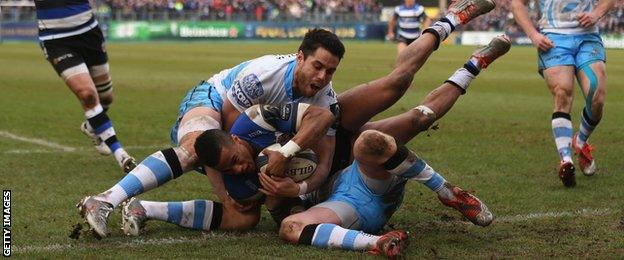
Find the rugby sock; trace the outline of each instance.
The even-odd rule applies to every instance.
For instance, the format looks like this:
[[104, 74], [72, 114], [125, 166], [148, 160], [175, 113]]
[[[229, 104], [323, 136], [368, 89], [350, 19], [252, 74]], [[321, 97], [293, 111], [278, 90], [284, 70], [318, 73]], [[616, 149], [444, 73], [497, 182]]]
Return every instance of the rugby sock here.
[[397, 144], [397, 150], [391, 158], [382, 165], [389, 173], [407, 179], [415, 180], [422, 184], [423, 184], [443, 198], [453, 198], [452, 191], [445, 187], [446, 180], [423, 160], [417, 156], [404, 145]]
[[455, 28], [458, 23], [455, 19], [454, 15], [448, 15], [436, 22], [428, 28], [423, 31], [423, 33], [429, 33], [433, 34], [436, 38], [436, 44], [435, 49], [438, 49], [440, 43], [444, 41], [455, 29]]
[[[98, 94], [99, 97], [101, 101], [105, 98], [112, 96], [113, 89], [112, 82], [109, 77], [108, 79], [103, 81], [104, 82], [96, 82], [96, 87]], [[101, 103], [102, 106], [105, 112], [106, 111], [108, 110], [110, 104], [106, 104], [102, 102]]]
[[113, 153], [116, 159], [121, 166], [122, 163], [122, 159], [127, 156], [127, 153], [122, 147], [116, 136], [116, 134], [111, 121], [104, 110], [102, 106], [99, 104], [93, 108], [85, 112], [88, 123], [98, 137], [103, 140]]
[[222, 212], [222, 203], [205, 200], [191, 200], [193, 201], [175, 202], [164, 202], [140, 201], [141, 205], [145, 208], [147, 217], [148, 219], [152, 219], [164, 221], [188, 228], [207, 231], [218, 229], [221, 222]]
[[375, 246], [380, 237], [359, 231], [346, 229], [334, 224], [313, 224], [305, 226], [299, 238], [299, 244], [311, 245], [316, 247], [327, 248], [339, 248], [349, 250], [360, 251], [369, 250]]
[[571, 118], [570, 114], [562, 112], [554, 112], [552, 116], [552, 129], [556, 145], [561, 161], [568, 162], [572, 162], [572, 152], [570, 147], [573, 133]]
[[470, 63], [466, 63], [463, 68], [458, 69], [454, 74], [445, 81], [445, 83], [450, 83], [455, 86], [459, 88], [463, 95], [465, 94], [472, 80], [477, 76], [480, 70], [472, 65], [467, 65]]
[[173, 148], [163, 150], [159, 151], [149, 156], [145, 159], [135, 168], [110, 189], [98, 195], [97, 199], [111, 203], [115, 207], [119, 205], [122, 201], [162, 185], [172, 179], [179, 177], [183, 172], [177, 155]]
[[576, 139], [576, 145], [581, 148], [584, 147], [589, 137], [594, 130], [598, 124], [600, 120], [595, 121], [591, 118], [587, 112], [587, 107], [585, 107], [582, 114], [581, 121], [579, 129], [579, 133]]

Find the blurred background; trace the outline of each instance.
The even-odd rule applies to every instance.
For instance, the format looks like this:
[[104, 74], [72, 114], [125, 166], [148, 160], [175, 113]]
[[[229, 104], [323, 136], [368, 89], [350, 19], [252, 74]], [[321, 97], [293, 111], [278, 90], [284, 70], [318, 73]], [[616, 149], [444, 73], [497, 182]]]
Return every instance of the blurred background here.
[[[374, 40], [384, 40], [387, 28], [387, 23], [393, 14], [394, 7], [403, 2], [395, 0], [93, 0], [92, 5], [109, 40], [115, 41], [205, 39], [286, 39], [302, 37], [308, 28], [321, 27], [332, 30], [343, 39]], [[497, 7], [494, 11], [459, 29], [446, 43], [470, 45], [487, 43], [491, 37], [504, 32], [512, 38], [515, 44], [531, 44], [513, 20], [513, 16], [509, 10], [510, 0], [500, 0]], [[0, 5], [0, 36], [2, 40], [37, 40], [36, 13], [33, 0], [1, 0]], [[614, 9], [600, 21], [601, 34], [608, 48], [624, 48], [624, 1], [617, 1]], [[426, 7], [426, 13], [434, 19], [439, 18], [449, 3], [445, 0], [416, 1]], [[530, 0], [529, 8], [534, 20], [539, 16], [537, 0]]]

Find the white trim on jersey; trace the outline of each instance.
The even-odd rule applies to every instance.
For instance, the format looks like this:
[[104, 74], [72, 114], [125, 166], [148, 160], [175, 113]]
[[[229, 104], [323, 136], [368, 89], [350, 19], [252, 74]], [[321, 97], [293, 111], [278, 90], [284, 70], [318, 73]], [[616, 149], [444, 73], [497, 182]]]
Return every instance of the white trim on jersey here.
[[94, 20], [90, 25], [79, 30], [75, 31], [68, 32], [66, 33], [54, 34], [46, 36], [38, 36], [41, 41], [57, 39], [76, 35], [81, 34], [90, 30], [97, 26], [98, 24], [97, 20]]
[[38, 27], [40, 30], [49, 29], [53, 29], [70, 28], [74, 27], [79, 26], [89, 21], [93, 16], [92, 12], [93, 11], [89, 10], [72, 16], [56, 19], [42, 19], [38, 21]]

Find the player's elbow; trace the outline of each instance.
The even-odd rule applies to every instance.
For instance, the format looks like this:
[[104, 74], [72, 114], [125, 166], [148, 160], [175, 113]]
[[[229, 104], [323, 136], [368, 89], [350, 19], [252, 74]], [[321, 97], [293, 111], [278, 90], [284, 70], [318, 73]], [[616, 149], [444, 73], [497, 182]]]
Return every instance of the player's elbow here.
[[280, 225], [279, 234], [280, 239], [292, 244], [297, 244], [302, 231], [304, 226], [302, 222], [297, 220], [297, 217], [289, 216], [282, 221]]

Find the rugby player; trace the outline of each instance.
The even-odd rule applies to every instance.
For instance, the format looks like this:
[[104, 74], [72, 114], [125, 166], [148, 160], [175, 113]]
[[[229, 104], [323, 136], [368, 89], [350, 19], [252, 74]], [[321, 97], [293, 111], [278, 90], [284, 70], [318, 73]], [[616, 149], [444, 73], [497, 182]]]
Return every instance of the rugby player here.
[[[388, 29], [386, 38], [390, 40], [397, 40], [397, 53], [399, 53], [421, 35], [421, 28], [427, 28], [431, 22], [431, 18], [426, 15], [424, 6], [419, 4], [414, 0], [404, 0], [402, 4], [395, 7], [393, 16], [388, 23]], [[394, 33], [396, 28], [396, 34]]]
[[[352, 131], [351, 126], [362, 124], [379, 111], [383, 111], [398, 100], [409, 87], [415, 73], [424, 63], [428, 57], [451, 32], [460, 24], [464, 24], [476, 17], [493, 9], [495, 4], [489, 0], [462, 0], [454, 3], [449, 9], [448, 15], [424, 31], [427, 34], [405, 51], [405, 55], [398, 58], [396, 67], [390, 74], [386, 76], [358, 87], [359, 91], [347, 91], [341, 95], [340, 104], [345, 104], [345, 108], [340, 114], [340, 122], [345, 131]], [[109, 212], [127, 198], [133, 196], [167, 181], [178, 175], [181, 170], [170, 171], [168, 167], [163, 167], [162, 171], [147, 169], [144, 174], [143, 181], [136, 177], [127, 177], [110, 190], [98, 195], [97, 199], [92, 197], [86, 197], [79, 204], [80, 210], [96, 233], [102, 236], [107, 233], [106, 224]], [[331, 160], [334, 150], [332, 146], [316, 145], [314, 150], [320, 157], [317, 172], [314, 176], [301, 185], [291, 182], [275, 194], [284, 197], [295, 197], [315, 189], [322, 183], [329, 172], [327, 168], [323, 169], [324, 159]], [[266, 152], [269, 157], [268, 174], [274, 173], [280, 174], [287, 159], [284, 155], [293, 154], [304, 147], [294, 142], [289, 142], [278, 151], [272, 152]], [[216, 193], [224, 203], [223, 206], [234, 205], [222, 186], [216, 188], [216, 177], [211, 179]], [[325, 72], [325, 65], [313, 64], [308, 68], [314, 71], [321, 70], [321, 75], [332, 75]], [[164, 159], [153, 158], [161, 164], [166, 161], [175, 161], [168, 158], [166, 154], [171, 154], [176, 152], [171, 148], [170, 152], [163, 151]], [[473, 74], [464, 68], [456, 73], [458, 78], [466, 78]], [[222, 204], [213, 202], [211, 211], [220, 210]], [[193, 127], [196, 137], [202, 130], [219, 128], [201, 128]], [[367, 106], [361, 106], [365, 96], [369, 96]], [[272, 167], [272, 158], [277, 158], [278, 163], [273, 164], [282, 167]], [[190, 150], [195, 151], [195, 147], [189, 147], [181, 151]], [[224, 116], [225, 122], [230, 122], [235, 119], [228, 120], [228, 116]], [[325, 95], [334, 97], [334, 91]], [[151, 184], [145, 186], [144, 182], [151, 180]], [[226, 103], [222, 112], [226, 115]], [[310, 85], [321, 86], [316, 82]], [[150, 163], [153, 169], [156, 163]], [[341, 164], [332, 163], [332, 167]], [[320, 107], [327, 107], [326, 102]], [[313, 105], [319, 105], [312, 102], [307, 102]], [[193, 152], [195, 163], [197, 158]], [[192, 213], [184, 212], [186, 216]], [[301, 56], [301, 63], [305, 61]], [[180, 124], [184, 125], [183, 118]], [[195, 143], [194, 137], [191, 144]], [[274, 105], [279, 103], [270, 102]]]
[[81, 131], [92, 139], [96, 149], [100, 154], [105, 155], [113, 154], [118, 163], [125, 173], [130, 172], [136, 165], [135, 159], [123, 149], [117, 137], [111, 121], [106, 112], [113, 101], [113, 90], [104, 38], [88, 0], [60, 0], [56, 1], [34, 1], [37, 10], [38, 32], [41, 47], [45, 56], [57, 73], [79, 100], [84, 111], [86, 119], [81, 125]]
[[[598, 1], [588, 0], [540, 0], [541, 17], [539, 23], [539, 32], [535, 27], [529, 17], [526, 5], [528, 1], [524, 0], [512, 0], [511, 5], [515, 20], [531, 40], [533, 44], [538, 50], [538, 70], [545, 80], [554, 99], [554, 107], [551, 122], [552, 131], [559, 158], [557, 173], [566, 188], [576, 186], [575, 168], [572, 158], [574, 152], [578, 157], [578, 163], [584, 175], [591, 176], [596, 172], [596, 165], [592, 152], [593, 148], [587, 141], [599, 123], [602, 117], [606, 88], [606, 60], [604, 44], [599, 34], [597, 22], [613, 8], [615, 0], [602, 0]], [[570, 114], [572, 109], [574, 80], [578, 81], [585, 99], [580, 121], [578, 132], [574, 133]]]
[[[487, 47], [477, 50], [472, 56], [478, 60], [477, 66], [468, 69], [475, 70], [471, 77], [460, 76], [457, 72], [443, 85], [429, 94], [423, 103], [412, 110], [395, 117], [361, 125], [359, 131], [350, 134], [346, 133], [343, 145], [350, 147], [360, 131], [366, 131], [355, 143], [356, 162], [352, 162], [351, 153], [336, 154], [353, 165], [335, 174], [325, 185], [323, 189], [307, 194], [311, 203], [328, 199], [323, 194], [334, 192], [329, 202], [318, 205], [326, 211], [335, 211], [336, 216], [353, 219], [362, 216], [357, 223], [338, 222], [336, 217], [329, 222], [376, 233], [399, 205], [406, 180], [413, 179], [419, 181], [437, 193], [439, 198], [445, 205], [455, 208], [475, 224], [485, 226], [490, 224], [493, 217], [485, 205], [472, 195], [445, 181], [443, 177], [405, 147], [394, 144], [392, 160], [382, 161], [390, 169], [369, 174], [356, 172], [359, 151], [362, 144], [369, 144], [371, 129], [398, 142], [405, 142], [426, 129], [438, 118], [443, 116], [466, 89], [473, 78], [480, 70], [508, 51], [510, 43], [506, 37], [497, 37]], [[276, 115], [288, 115], [287, 118], [298, 118], [295, 114], [306, 110], [295, 104], [290, 104], [281, 110], [270, 106], [253, 106], [237, 119], [229, 135], [222, 130], [210, 130], [202, 133], [195, 144], [200, 159], [204, 165], [221, 171], [226, 181], [226, 187], [232, 197], [254, 203], [258, 202], [258, 190], [272, 197], [276, 196], [280, 186], [287, 187], [293, 180], [261, 173], [259, 177], [253, 168], [255, 158], [259, 151], [274, 142], [276, 128], [285, 134], [294, 131], [280, 126], [293, 124], [279, 122], [292, 122]], [[133, 198], [124, 206], [122, 216], [124, 233], [135, 235], [140, 234], [147, 220], [165, 221], [189, 228], [204, 230], [214, 230], [215, 226], [206, 224], [225, 220], [227, 214], [216, 215], [206, 210], [206, 206], [215, 203], [207, 200], [197, 200], [181, 202], [166, 202], [144, 201]], [[370, 238], [366, 247], [351, 247], [357, 250], [375, 250], [391, 256], [397, 253], [406, 237], [400, 237], [401, 232], [393, 232], [381, 240], [379, 236], [363, 235]], [[345, 176], [366, 179], [359, 185], [366, 185], [365, 190], [379, 191], [380, 195], [361, 193], [345, 196], [344, 185], [358, 188], [354, 182], [339, 185], [335, 180], [340, 180]], [[245, 212], [257, 215], [253, 222], [244, 222], [242, 218], [235, 220], [236, 229], [243, 230], [255, 226], [259, 219], [259, 208], [256, 203], [254, 210]], [[316, 216], [316, 207], [304, 213], [285, 219], [290, 223], [308, 215]], [[362, 199], [363, 203], [347, 200], [335, 203], [330, 201], [345, 198]], [[297, 235], [282, 232], [284, 240]], [[390, 143], [381, 143], [381, 149], [389, 150]], [[371, 201], [375, 202], [368, 207], [360, 204]], [[306, 181], [297, 184], [304, 190]], [[355, 208], [360, 208], [366, 212], [356, 212]], [[357, 87], [353, 92], [367, 88]], [[392, 135], [382, 134], [379, 129]], [[390, 250], [387, 243], [394, 244]], [[231, 224], [234, 218], [227, 218]], [[465, 67], [474, 66], [466, 63]], [[281, 230], [285, 229], [283, 221]], [[353, 194], [351, 190], [345, 193]]]
[[[179, 108], [178, 117], [171, 131], [171, 139], [175, 147], [162, 150], [154, 153], [141, 162], [137, 167], [112, 187], [98, 195], [85, 197], [77, 205], [81, 214], [98, 236], [106, 236], [108, 232], [107, 225], [108, 214], [124, 200], [159, 186], [194, 169], [206, 174], [213, 186], [213, 190], [224, 204], [214, 203], [214, 209], [220, 211], [222, 207], [232, 207], [236, 206], [226, 193], [219, 173], [211, 169], [203, 167], [199, 164], [194, 146], [195, 140], [203, 131], [210, 129], [229, 129], [238, 115], [247, 108], [255, 104], [264, 103], [280, 106], [292, 101], [297, 101], [316, 105], [330, 111], [335, 109], [337, 103], [331, 80], [345, 52], [344, 46], [335, 34], [322, 29], [314, 29], [306, 33], [297, 53], [288, 55], [268, 55], [244, 62], [232, 68], [224, 70], [188, 91]], [[333, 150], [334, 131], [330, 129], [327, 134], [309, 142], [315, 144], [314, 149]], [[320, 185], [329, 171], [331, 160], [331, 154], [326, 154], [319, 157], [319, 176], [315, 178], [316, 185]], [[271, 159], [269, 167], [269, 172], [278, 172], [283, 169], [286, 159], [269, 155]], [[303, 148], [300, 144], [291, 143], [282, 150], [286, 152]]]

